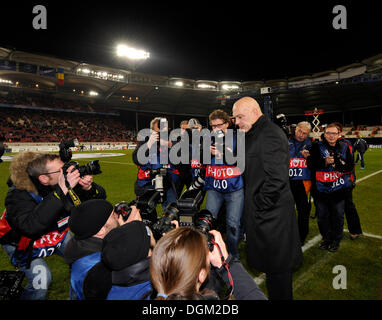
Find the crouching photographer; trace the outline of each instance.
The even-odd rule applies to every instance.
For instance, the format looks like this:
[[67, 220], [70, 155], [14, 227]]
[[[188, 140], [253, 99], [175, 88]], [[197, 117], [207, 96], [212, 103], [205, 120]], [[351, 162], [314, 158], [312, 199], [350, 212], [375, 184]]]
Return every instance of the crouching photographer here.
[[73, 300], [82, 300], [88, 298], [84, 290], [84, 284], [89, 272], [95, 265], [101, 261], [101, 255], [103, 244], [103, 240], [112, 230], [132, 221], [141, 219], [139, 212], [136, 208], [132, 207], [129, 217], [125, 220], [123, 215], [117, 213], [112, 204], [105, 200], [99, 199], [93, 199], [80, 204], [79, 206], [72, 208], [69, 223], [69, 227], [74, 236], [70, 240], [66, 246], [64, 253], [65, 262], [70, 266], [70, 280], [71, 284], [70, 297]]
[[90, 199], [106, 199], [105, 189], [93, 182], [93, 177], [86, 175], [81, 177], [80, 172], [70, 165], [64, 173], [63, 169], [64, 163], [57, 154], [30, 152], [25, 152], [17, 155], [13, 160], [10, 166], [10, 178], [8, 182], [10, 188], [5, 199], [6, 212], [2, 215], [0, 240], [3, 247], [10, 258], [13, 265], [25, 272], [28, 283], [20, 299], [45, 299], [51, 279], [51, 273], [48, 266], [43, 259], [56, 253], [62, 256], [65, 247], [71, 236], [68, 230], [68, 221], [71, 209], [74, 205]]
[[85, 299], [90, 300], [135, 300], [148, 299], [152, 291], [149, 268], [150, 258], [155, 241], [149, 228], [142, 221], [134, 220], [110, 231], [103, 240], [102, 250], [100, 254], [101, 260], [88, 271], [83, 283], [83, 290]]
[[209, 277], [211, 264], [218, 275], [227, 285], [231, 289], [227, 299], [233, 294], [236, 300], [266, 300], [265, 296], [244, 268], [239, 260], [232, 257], [228, 252], [220, 233], [214, 229], [209, 232], [212, 236], [211, 242], [213, 246], [212, 250], [208, 247], [208, 243], [204, 234], [194, 228], [184, 227], [180, 227], [171, 231], [162, 237], [157, 243], [152, 254], [150, 264], [150, 276], [152, 284], [157, 293], [156, 300], [218, 300], [219, 296], [215, 291], [202, 287]]

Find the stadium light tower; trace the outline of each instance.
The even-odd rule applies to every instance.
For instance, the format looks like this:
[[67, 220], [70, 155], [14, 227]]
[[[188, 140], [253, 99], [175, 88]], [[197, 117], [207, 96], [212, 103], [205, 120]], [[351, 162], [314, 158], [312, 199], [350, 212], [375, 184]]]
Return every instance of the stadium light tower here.
[[116, 53], [118, 57], [127, 58], [125, 59], [134, 72], [140, 62], [142, 62], [146, 60], [150, 57], [150, 53], [141, 49], [137, 49], [132, 47], [130, 47], [124, 44], [119, 44], [117, 47]]

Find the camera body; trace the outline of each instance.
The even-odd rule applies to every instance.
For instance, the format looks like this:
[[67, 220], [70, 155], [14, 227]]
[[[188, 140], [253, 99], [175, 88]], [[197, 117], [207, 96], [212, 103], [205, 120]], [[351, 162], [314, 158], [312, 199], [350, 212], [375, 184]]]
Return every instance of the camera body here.
[[211, 138], [211, 146], [215, 146], [218, 151], [224, 152], [225, 146], [224, 140], [225, 136], [223, 130], [217, 130], [217, 131], [212, 133]]
[[131, 206], [136, 206], [140, 210], [140, 214], [145, 225], [150, 226], [157, 221], [156, 204], [158, 203], [157, 200], [159, 193], [154, 191], [154, 192], [144, 195], [144, 200], [138, 198], [128, 203], [126, 201], [122, 201], [114, 205], [114, 212], [118, 215], [122, 216], [123, 220], [127, 221], [131, 214], [132, 210]]
[[59, 151], [60, 159], [64, 162], [63, 171], [64, 175], [68, 174], [67, 173], [67, 169], [73, 165], [79, 172], [81, 177], [88, 175], [96, 175], [102, 173], [101, 168], [100, 170], [99, 160], [95, 160], [91, 161], [85, 165], [79, 166], [78, 162], [71, 161], [72, 155], [71, 147], [75, 147], [79, 145], [78, 139], [74, 139], [72, 140], [65, 140], [60, 143], [59, 147]]
[[80, 166], [78, 162], [72, 161], [66, 162], [62, 168], [65, 176], [67, 174], [67, 170], [69, 167], [73, 165], [75, 167], [74, 170], [78, 170], [80, 174], [80, 178], [86, 175], [96, 175], [102, 173], [100, 169], [99, 160], [94, 160], [82, 166]]
[[174, 220], [179, 220], [179, 211], [176, 205], [176, 203], [170, 203], [166, 208], [164, 214], [164, 216], [157, 221], [157, 222], [152, 225], [152, 229], [154, 237], [154, 238], [158, 240], [163, 234], [168, 232], [172, 230], [175, 226], [170, 222]]
[[287, 138], [290, 138], [292, 134], [290, 127], [288, 125], [287, 119], [285, 115], [283, 114], [280, 114], [276, 115], [275, 123], [282, 129], [285, 134], [286, 134]]
[[330, 154], [334, 159], [334, 164], [340, 164], [344, 165], [345, 163], [342, 159], [341, 154], [338, 152], [331, 152]]
[[213, 235], [208, 232], [214, 228], [216, 221], [212, 214], [207, 210], [202, 210], [191, 214], [189, 213], [181, 212], [177, 207], [176, 203], [170, 203], [166, 208], [164, 217], [160, 219], [152, 225], [152, 229], [155, 239], [157, 240], [161, 238], [163, 234], [168, 232], [175, 228], [175, 225], [170, 222], [174, 220], [179, 221], [179, 226], [184, 226], [196, 229], [203, 234], [206, 238], [210, 252], [213, 250]]

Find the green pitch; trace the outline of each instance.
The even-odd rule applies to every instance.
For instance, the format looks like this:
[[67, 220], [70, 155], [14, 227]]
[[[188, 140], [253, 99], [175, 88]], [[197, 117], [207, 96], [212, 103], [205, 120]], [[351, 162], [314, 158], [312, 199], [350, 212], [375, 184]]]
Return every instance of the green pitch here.
[[[353, 194], [354, 200], [359, 214], [364, 235], [354, 241], [349, 239], [348, 232], [344, 232], [344, 238], [338, 252], [332, 253], [318, 249], [318, 228], [316, 219], [310, 219], [310, 230], [307, 241], [311, 243], [311, 247], [305, 250], [303, 264], [296, 269], [294, 275], [294, 299], [301, 300], [329, 300], [333, 299], [344, 300], [352, 299], [367, 300], [382, 299], [382, 235], [382, 172], [369, 177], [369, 175], [382, 170], [382, 149], [371, 149], [365, 154], [366, 170], [359, 170], [359, 162], [356, 167], [357, 180], [366, 179], [358, 182]], [[99, 158], [103, 174], [94, 176], [94, 181], [104, 186], [107, 192], [107, 200], [114, 204], [123, 200], [129, 201], [135, 198], [133, 187], [137, 172], [137, 168], [132, 162], [131, 151], [116, 151], [124, 156]], [[62, 258], [55, 255], [46, 259], [52, 271], [53, 280], [47, 297], [51, 300], [65, 300], [69, 298], [69, 269]], [[4, 211], [4, 200], [7, 190], [6, 181], [9, 174], [9, 162], [2, 162], [0, 166], [0, 211]], [[257, 271], [249, 269], [245, 260], [245, 243], [240, 243], [240, 250], [243, 263], [254, 278], [260, 279], [264, 276]], [[4, 251], [0, 248], [0, 270], [14, 270]], [[335, 266], [343, 266], [346, 274], [335, 271]], [[82, 165], [86, 163], [91, 159], [76, 160]], [[260, 286], [266, 293], [265, 283], [263, 280]], [[313, 206], [311, 214], [313, 216], [315, 210]], [[342, 288], [338, 288], [338, 282]], [[345, 230], [347, 226], [345, 221]]]

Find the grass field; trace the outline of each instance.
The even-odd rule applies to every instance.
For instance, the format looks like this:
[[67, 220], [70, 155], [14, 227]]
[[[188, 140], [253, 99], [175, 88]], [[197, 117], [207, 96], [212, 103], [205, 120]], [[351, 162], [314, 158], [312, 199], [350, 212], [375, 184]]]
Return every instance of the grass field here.
[[[346, 231], [339, 252], [333, 253], [317, 249], [319, 234], [316, 219], [310, 219], [310, 230], [307, 241], [312, 246], [305, 250], [303, 264], [294, 272], [294, 300], [382, 300], [382, 177], [382, 172], [369, 177], [369, 175], [382, 170], [382, 149], [371, 149], [365, 154], [366, 170], [359, 170], [359, 163], [356, 168], [357, 179], [362, 181], [358, 182], [353, 194], [354, 200], [359, 214], [364, 235], [354, 241], [350, 240]], [[100, 158], [100, 162], [103, 173], [94, 177], [94, 181], [105, 187], [107, 194], [107, 200], [114, 204], [122, 200], [130, 201], [134, 198], [133, 184], [136, 178], [137, 167], [132, 163], [131, 155], [132, 151], [117, 151], [126, 154], [122, 156]], [[52, 271], [53, 280], [48, 295], [49, 300], [66, 300], [69, 296], [69, 268], [59, 256], [53, 256], [46, 259]], [[9, 162], [2, 162], [0, 166], [0, 211], [4, 211], [4, 200], [7, 190], [6, 182], [9, 172]], [[337, 265], [345, 266], [346, 270], [346, 289], [334, 289], [333, 282], [339, 274], [332, 272]], [[0, 248], [0, 270], [14, 270], [4, 251]], [[262, 275], [255, 270], [250, 270], [246, 264], [245, 257], [244, 243], [240, 243], [240, 249], [243, 263], [254, 278], [262, 279]], [[77, 160], [83, 165], [91, 159]], [[266, 292], [264, 280], [259, 286]], [[311, 216], [315, 212], [313, 206]]]

